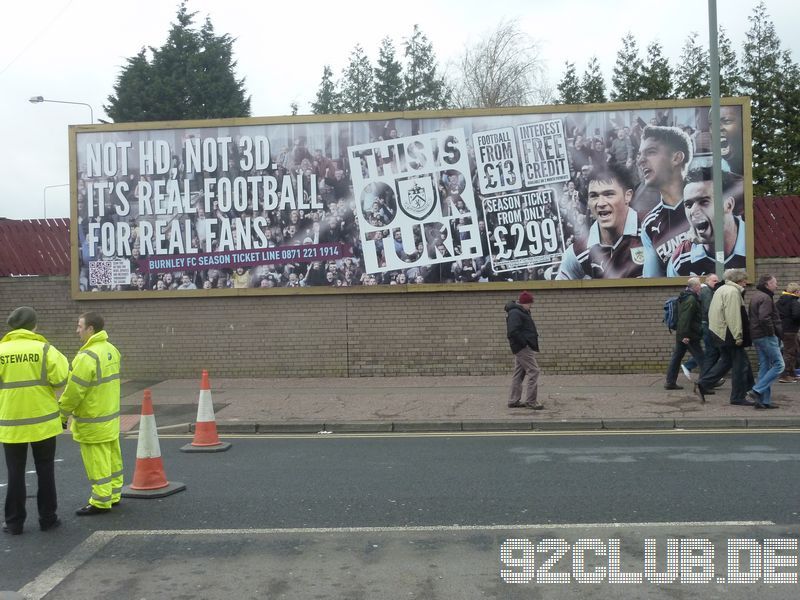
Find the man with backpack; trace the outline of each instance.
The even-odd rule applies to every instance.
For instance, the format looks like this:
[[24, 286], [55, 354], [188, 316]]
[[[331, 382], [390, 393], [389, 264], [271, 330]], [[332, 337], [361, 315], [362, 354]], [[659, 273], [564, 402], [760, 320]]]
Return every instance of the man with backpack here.
[[688, 279], [686, 289], [678, 296], [677, 303], [676, 340], [669, 366], [666, 375], [665, 390], [678, 390], [683, 388], [676, 382], [681, 361], [688, 350], [698, 364], [704, 364], [704, 353], [700, 342], [702, 335], [702, 311], [700, 297], [701, 284], [699, 278], [693, 277]]

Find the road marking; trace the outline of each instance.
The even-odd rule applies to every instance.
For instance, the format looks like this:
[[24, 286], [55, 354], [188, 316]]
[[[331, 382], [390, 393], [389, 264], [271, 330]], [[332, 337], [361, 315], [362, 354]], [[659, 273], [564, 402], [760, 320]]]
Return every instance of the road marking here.
[[[735, 428], [731, 429], [682, 429], [660, 430], [623, 430], [537, 431], [477, 431], [417, 432], [331, 433], [327, 435], [314, 434], [264, 433], [219, 434], [220, 439], [311, 439], [380, 438], [457, 437], [535, 437], [570, 436], [589, 437], [593, 436], [670, 435], [702, 435], [717, 434], [721, 435], [740, 434], [760, 434], [769, 433], [792, 434], [800, 433], [799, 428]], [[184, 434], [159, 434], [159, 439], [192, 439], [193, 433]], [[126, 435], [125, 439], [136, 439], [136, 435]]]
[[571, 529], [600, 529], [678, 527], [744, 527], [775, 526], [773, 521], [673, 521], [669, 522], [642, 522], [580, 523], [556, 524], [552, 523], [530, 524], [486, 525], [393, 526], [379, 527], [285, 528], [232, 528], [208, 529], [112, 530], [96, 531], [62, 559], [55, 563], [18, 592], [29, 600], [40, 600], [118, 536], [174, 535], [178, 536], [201, 535], [247, 535], [310, 534], [372, 533], [441, 532], [476, 531], [503, 531]]
[[121, 530], [114, 533], [121, 536], [148, 535], [192, 535], [219, 534], [240, 535], [244, 534], [339, 533], [418, 532], [461, 531], [495, 531], [529, 529], [553, 530], [558, 529], [598, 529], [660, 527], [742, 527], [775, 526], [774, 521], [709, 521], [687, 522], [674, 521], [676, 522], [590, 523], [560, 524], [547, 523], [541, 524], [472, 525], [400, 526], [350, 527], [328, 528], [264, 528], [163, 530]]
[[116, 537], [117, 532], [111, 531], [97, 531], [92, 534], [83, 542], [63, 558], [52, 565], [32, 581], [25, 585], [19, 592], [25, 598], [31, 600], [39, 600], [51, 591], [65, 579], [93, 556], [107, 544]]

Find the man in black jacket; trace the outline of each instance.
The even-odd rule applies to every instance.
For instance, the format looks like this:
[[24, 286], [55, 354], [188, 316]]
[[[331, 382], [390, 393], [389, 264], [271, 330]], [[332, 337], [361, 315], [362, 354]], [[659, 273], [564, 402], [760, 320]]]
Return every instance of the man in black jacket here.
[[702, 326], [702, 309], [700, 298], [701, 283], [698, 277], [688, 278], [686, 289], [678, 296], [678, 316], [676, 332], [676, 341], [666, 376], [665, 389], [670, 390], [683, 389], [676, 382], [679, 366], [687, 350], [691, 353], [697, 364], [704, 365], [704, 353], [700, 341], [703, 333]]
[[777, 309], [780, 316], [783, 334], [783, 356], [785, 365], [783, 373], [779, 379], [779, 383], [796, 383], [798, 379], [795, 374], [798, 346], [798, 332], [800, 328], [800, 285], [795, 282], [790, 282], [782, 293], [776, 304]]
[[[512, 352], [515, 358], [515, 367], [512, 378], [512, 383], [508, 403], [509, 408], [526, 407], [535, 410], [540, 410], [545, 407], [537, 401], [539, 369], [534, 353], [539, 351], [538, 340], [538, 333], [530, 312], [534, 297], [527, 291], [522, 291], [516, 302], [510, 301], [505, 307], [507, 322], [507, 336]], [[528, 379], [526, 399], [524, 405], [521, 401], [523, 381], [526, 375]]]

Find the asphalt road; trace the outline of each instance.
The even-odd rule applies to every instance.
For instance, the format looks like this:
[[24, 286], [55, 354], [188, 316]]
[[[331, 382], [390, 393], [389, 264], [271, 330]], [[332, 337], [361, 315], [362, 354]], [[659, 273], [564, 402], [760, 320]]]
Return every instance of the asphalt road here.
[[[654, 539], [663, 555], [669, 538], [705, 539], [717, 549], [718, 573], [724, 571], [727, 538], [797, 539], [799, 530], [800, 432], [711, 433], [531, 435], [329, 436], [282, 438], [226, 438], [234, 444], [228, 453], [186, 454], [178, 450], [188, 439], [162, 436], [160, 442], [168, 479], [184, 482], [188, 490], [159, 500], [126, 499], [108, 515], [79, 519], [72, 512], [86, 502], [88, 489], [76, 445], [67, 438], [59, 441], [57, 473], [63, 528], [43, 534], [35, 527], [35, 499], [29, 499], [29, 527], [24, 535], [0, 537], [0, 590], [24, 590], [33, 597], [60, 598], [409, 598], [654, 597], [796, 598], [797, 584], [691, 585], [682, 580], [672, 585], [542, 584], [536, 571], [532, 581], [508, 584], [509, 573], [528, 573], [512, 560], [527, 551], [518, 547], [509, 564], [500, 564], [500, 550], [508, 539], [528, 540], [526, 547], [547, 557], [544, 538], [563, 539], [571, 548], [579, 539], [598, 539], [606, 553], [612, 553], [613, 539], [620, 539], [623, 562], [633, 571], [642, 571], [644, 539]], [[122, 441], [128, 480], [135, 464], [136, 439]], [[558, 564], [560, 571], [570, 573], [572, 551]], [[797, 574], [797, 562], [782, 569]]]

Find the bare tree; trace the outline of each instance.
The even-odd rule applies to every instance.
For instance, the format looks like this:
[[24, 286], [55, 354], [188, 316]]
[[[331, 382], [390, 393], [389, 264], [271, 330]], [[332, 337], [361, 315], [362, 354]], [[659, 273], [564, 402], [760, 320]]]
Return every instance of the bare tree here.
[[462, 55], [454, 61], [450, 70], [452, 88], [454, 92], [454, 103], [460, 108], [481, 107], [488, 108], [534, 104], [552, 96], [552, 87], [543, 80], [544, 70], [537, 43], [527, 34], [520, 30], [517, 22], [501, 21], [494, 30], [484, 35], [482, 39], [473, 45], [467, 47]]

